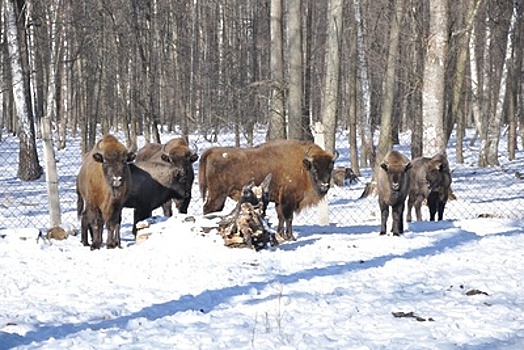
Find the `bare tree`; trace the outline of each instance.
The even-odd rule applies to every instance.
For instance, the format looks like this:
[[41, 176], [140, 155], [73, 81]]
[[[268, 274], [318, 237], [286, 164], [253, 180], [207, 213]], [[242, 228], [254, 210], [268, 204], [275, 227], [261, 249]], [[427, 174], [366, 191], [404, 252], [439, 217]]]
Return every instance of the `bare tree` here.
[[515, 31], [518, 15], [517, 11], [518, 1], [513, 1], [513, 8], [509, 28], [507, 32], [507, 37], [505, 53], [501, 72], [497, 97], [495, 101], [494, 114], [490, 119], [489, 138], [489, 147], [487, 156], [489, 165], [499, 165], [498, 154], [498, 149], [500, 137], [500, 131], [503, 115], [503, 107], [508, 81], [508, 72], [511, 59], [513, 55], [514, 47], [514, 39]]
[[[19, 163], [18, 174], [19, 178], [25, 181], [30, 181], [39, 179], [43, 172], [39, 162], [36, 146], [34, 122], [31, 105], [31, 99], [28, 74], [28, 62], [23, 60], [27, 60], [27, 51], [24, 56], [21, 52], [27, 48], [23, 43], [25, 24], [24, 1], [9, 0], [5, 0], [5, 8], [7, 31], [8, 46], [12, 76], [14, 97], [19, 126], [18, 135], [20, 142]], [[16, 17], [21, 21], [17, 26]]]
[[285, 97], [284, 74], [283, 51], [282, 14], [282, 0], [270, 0], [270, 26], [271, 48], [270, 64], [271, 74], [271, 116], [268, 131], [268, 139], [286, 138], [285, 109], [284, 105]]
[[447, 16], [447, 0], [430, 0], [430, 31], [427, 44], [424, 73], [423, 98], [423, 126], [424, 130], [423, 139], [423, 154], [426, 156], [432, 156], [438, 153], [446, 151], [446, 146], [444, 130], [445, 84], [445, 77], [447, 50], [448, 31]]
[[294, 139], [303, 139], [305, 134], [302, 123], [303, 103], [303, 72], [302, 27], [301, 22], [302, 18], [301, 11], [302, 0], [291, 0], [287, 2], [288, 9], [287, 32], [288, 44], [287, 51], [289, 59], [288, 78], [288, 133], [288, 137]]
[[343, 0], [329, 0], [327, 18], [327, 36], [328, 38], [326, 48], [326, 68], [325, 83], [323, 95], [322, 121], [325, 128], [325, 146], [326, 150], [333, 152], [335, 148], [335, 137], [337, 121], [337, 114], [339, 86], [340, 54], [340, 48], [342, 28]]
[[377, 155], [374, 167], [376, 172], [386, 153], [392, 148], [392, 124], [393, 106], [396, 84], [396, 70], [398, 58], [398, 52], [400, 36], [400, 30], [403, 12], [404, 0], [396, 0], [394, 6], [391, 10], [390, 21], [391, 25], [390, 29], [387, 65], [385, 77], [383, 85], [383, 93], [382, 110], [379, 141], [377, 149]]

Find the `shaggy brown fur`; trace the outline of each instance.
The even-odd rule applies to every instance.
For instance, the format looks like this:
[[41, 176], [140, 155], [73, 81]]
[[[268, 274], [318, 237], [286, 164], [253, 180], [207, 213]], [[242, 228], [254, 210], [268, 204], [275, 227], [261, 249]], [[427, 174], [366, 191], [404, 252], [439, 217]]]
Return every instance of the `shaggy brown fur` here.
[[358, 178], [351, 168], [347, 167], [336, 167], [333, 172], [333, 178], [334, 184], [341, 187], [344, 186], [345, 180], [348, 180], [349, 184], [351, 184], [358, 181]]
[[138, 151], [135, 163], [131, 165], [131, 172], [133, 180], [133, 185], [124, 206], [134, 209], [134, 219], [133, 232], [136, 236], [136, 223], [152, 215], [152, 211], [162, 205], [165, 216], [172, 216], [172, 200], [175, 200], [179, 212], [186, 214], [191, 198], [191, 192], [194, 179], [193, 163], [199, 158], [196, 152], [190, 149], [183, 138], [175, 138], [163, 145], [155, 143], [148, 144]]
[[403, 222], [403, 214], [405, 205], [405, 201], [408, 194], [409, 187], [411, 163], [407, 157], [398, 151], [393, 150], [388, 152], [380, 166], [377, 177], [378, 198], [381, 215], [381, 220], [380, 235], [386, 235], [386, 223], [389, 216], [389, 207], [392, 207], [392, 232], [394, 236], [398, 236], [404, 231]]
[[438, 212], [438, 220], [442, 220], [445, 206], [448, 200], [450, 191], [451, 179], [451, 175], [448, 161], [444, 154], [438, 154], [430, 158], [428, 157], [418, 157], [412, 160], [412, 168], [410, 178], [410, 186], [408, 204], [407, 219], [408, 223], [412, 221], [411, 213], [414, 206], [417, 221], [422, 221], [421, 208], [422, 203], [426, 200], [429, 208], [430, 216], [430, 220], [434, 221]]
[[[255, 183], [261, 183], [267, 174], [272, 173], [269, 195], [270, 201], [275, 203], [278, 219], [277, 234], [287, 240], [293, 240], [292, 223], [294, 213], [298, 212], [307, 207], [315, 205], [322, 199], [329, 190], [333, 166], [338, 154], [334, 155], [323, 150], [317, 145], [311, 142], [294, 140], [274, 140], [253, 148], [216, 147], [209, 149], [202, 154], [199, 165], [199, 184], [202, 197], [205, 202], [203, 210], [204, 214], [222, 210], [227, 197], [239, 192], [250, 179], [254, 179]], [[287, 227], [284, 235], [284, 222]]]
[[85, 157], [78, 174], [76, 183], [78, 199], [77, 204], [77, 213], [81, 221], [81, 241], [83, 245], [88, 246], [88, 230], [91, 234], [92, 240], [91, 249], [99, 249], [102, 244], [102, 234], [105, 223], [108, 233], [106, 244], [108, 248], [120, 247], [120, 232], [121, 212], [131, 186], [131, 175], [128, 162], [134, 161], [135, 154], [131, 152], [113, 135], [105, 135]]

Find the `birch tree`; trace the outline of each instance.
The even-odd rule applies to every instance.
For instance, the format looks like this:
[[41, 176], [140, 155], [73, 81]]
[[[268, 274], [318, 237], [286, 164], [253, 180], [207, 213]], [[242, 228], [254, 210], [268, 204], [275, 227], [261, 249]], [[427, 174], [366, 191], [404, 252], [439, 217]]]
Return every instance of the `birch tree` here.
[[430, 8], [430, 26], [426, 52], [424, 71], [422, 96], [423, 104], [423, 156], [432, 156], [440, 152], [445, 153], [446, 147], [444, 128], [445, 88], [446, 63], [448, 31], [447, 18], [447, 0], [430, 0], [429, 4]]
[[322, 121], [324, 125], [325, 135], [325, 147], [328, 152], [333, 152], [335, 148], [335, 135], [337, 119], [338, 94], [339, 90], [340, 49], [340, 44], [342, 28], [342, 24], [343, 0], [329, 0], [327, 17], [327, 38], [328, 36], [326, 51], [326, 67], [325, 84], [323, 96], [323, 100]]
[[[28, 181], [39, 179], [43, 172], [43, 170], [39, 162], [36, 146], [34, 122], [30, 104], [31, 98], [28, 78], [26, 77], [24, 72], [21, 52], [22, 48], [21, 40], [18, 30], [25, 30], [24, 19], [23, 15], [17, 16], [15, 9], [17, 5], [16, 0], [5, 0], [5, 11], [6, 19], [8, 51], [9, 51], [13, 86], [12, 86], [17, 116], [18, 116], [19, 128], [17, 133], [20, 141], [18, 176], [21, 180]], [[18, 28], [16, 18], [21, 19], [22, 23]]]
[[488, 152], [487, 157], [488, 161], [488, 165], [497, 166], [499, 165], [498, 156], [498, 149], [500, 137], [500, 128], [503, 116], [503, 109], [504, 99], [506, 95], [506, 89], [507, 85], [509, 64], [513, 55], [514, 45], [513, 41], [515, 36], [515, 29], [518, 17], [517, 10], [518, 5], [517, 1], [514, 1], [510, 23], [507, 36], [507, 40], [504, 59], [501, 73], [497, 97], [495, 101], [494, 115], [490, 121], [489, 131]]
[[287, 50], [289, 59], [288, 78], [288, 131], [289, 138], [296, 139], [304, 139], [304, 131], [302, 123], [303, 103], [303, 61], [302, 38], [301, 13], [301, 0], [288, 0], [288, 15], [287, 28], [288, 46]]
[[371, 128], [371, 95], [368, 70], [365, 53], [366, 47], [364, 39], [364, 26], [361, 7], [360, 0], [354, 0], [353, 3], [354, 7], [355, 19], [357, 30], [357, 45], [358, 79], [360, 90], [362, 97], [362, 117], [361, 124], [362, 156], [360, 157], [361, 167], [367, 167], [366, 161], [369, 161], [369, 165], [373, 165], [375, 161], [375, 152], [373, 144], [373, 136]]
[[391, 14], [388, 57], [385, 77], [383, 85], [383, 99], [381, 120], [380, 127], [380, 134], [375, 165], [375, 169], [378, 169], [379, 164], [387, 153], [392, 147], [392, 123], [393, 105], [395, 93], [396, 79], [396, 69], [398, 58], [398, 53], [400, 34], [400, 27], [402, 19], [404, 0], [396, 0]]
[[268, 131], [268, 139], [286, 138], [286, 126], [285, 121], [286, 117], [284, 100], [285, 96], [284, 77], [283, 48], [282, 18], [282, 0], [270, 0], [270, 60], [271, 82], [270, 113], [270, 119]]

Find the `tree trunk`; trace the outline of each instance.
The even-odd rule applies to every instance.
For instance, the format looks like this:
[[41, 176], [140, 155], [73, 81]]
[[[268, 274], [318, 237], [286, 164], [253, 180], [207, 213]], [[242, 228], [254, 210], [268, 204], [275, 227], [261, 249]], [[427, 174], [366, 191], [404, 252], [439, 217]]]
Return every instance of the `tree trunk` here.
[[461, 164], [464, 162], [463, 151], [463, 144], [466, 125], [466, 118], [461, 107], [462, 103], [462, 88], [464, 84], [465, 75], [468, 62], [468, 43], [470, 42], [471, 30], [480, 2], [480, 1], [473, 2], [469, 0], [466, 0], [461, 2], [466, 14], [464, 22], [461, 29], [458, 33], [452, 33], [459, 36], [457, 39], [458, 52], [455, 73], [455, 77], [453, 80], [453, 85], [451, 113], [451, 118], [455, 120], [457, 125], [456, 136], [457, 140], [456, 145], [456, 159], [457, 163]]
[[444, 126], [445, 90], [445, 83], [446, 63], [448, 34], [447, 15], [447, 0], [430, 0], [430, 31], [428, 40], [424, 71], [423, 93], [423, 156], [432, 156], [438, 153], [446, 153], [446, 148]]
[[518, 16], [517, 11], [517, 3], [515, 0], [507, 36], [507, 41], [499, 86], [499, 91], [494, 111], [494, 115], [491, 119], [490, 128], [488, 158], [488, 165], [497, 166], [499, 165], [498, 154], [498, 149], [500, 138], [500, 128], [503, 116], [503, 106], [508, 84], [508, 71], [514, 49], [514, 35]]
[[289, 65], [288, 84], [288, 137], [292, 139], [304, 139], [304, 132], [302, 124], [303, 102], [303, 61], [302, 38], [301, 11], [301, 0], [291, 0], [287, 2], [288, 10], [287, 33]]
[[369, 79], [368, 68], [366, 60], [366, 46], [364, 40], [364, 27], [360, 0], [354, 0], [355, 19], [357, 30], [357, 50], [358, 72], [360, 88], [360, 92], [362, 96], [362, 102], [363, 108], [362, 115], [362, 119], [360, 124], [362, 145], [361, 167], [366, 167], [369, 165], [373, 165], [375, 161], [375, 151], [373, 143], [373, 138], [371, 118], [371, 93]]
[[379, 141], [377, 151], [377, 155], [374, 167], [374, 173], [378, 170], [381, 162], [388, 151], [392, 149], [392, 122], [393, 106], [396, 84], [396, 67], [398, 59], [398, 52], [400, 33], [400, 27], [402, 19], [403, 7], [404, 0], [395, 0], [395, 6], [392, 10], [390, 23], [391, 23], [389, 39], [389, 46], [387, 64], [382, 93], [383, 99]]
[[283, 51], [282, 18], [282, 0], [271, 0], [270, 3], [270, 56], [271, 83], [271, 95], [270, 99], [271, 109], [271, 113], [267, 139], [273, 139], [286, 138], [286, 118], [284, 105], [285, 97], [284, 74]]
[[342, 20], [343, 4], [342, 0], [329, 0], [327, 18], [327, 42], [325, 55], [326, 69], [324, 90], [323, 97], [322, 121], [325, 133], [325, 149], [330, 152], [334, 152], [335, 146], [335, 137], [337, 121], [337, 115], [339, 84], [340, 58], [340, 47], [342, 28]]
[[[30, 104], [31, 99], [30, 94], [29, 82], [23, 69], [23, 65], [21, 51], [25, 46], [21, 44], [21, 39], [18, 30], [23, 30], [25, 27], [23, 19], [23, 15], [17, 16], [15, 12], [16, 0], [5, 0], [5, 11], [7, 22], [7, 38], [11, 68], [16, 111], [18, 116], [19, 128], [18, 133], [20, 144], [18, 176], [21, 180], [28, 181], [39, 179], [43, 172], [43, 170], [39, 163], [36, 145], [33, 116]], [[21, 18], [22, 24], [17, 28], [16, 17]]]

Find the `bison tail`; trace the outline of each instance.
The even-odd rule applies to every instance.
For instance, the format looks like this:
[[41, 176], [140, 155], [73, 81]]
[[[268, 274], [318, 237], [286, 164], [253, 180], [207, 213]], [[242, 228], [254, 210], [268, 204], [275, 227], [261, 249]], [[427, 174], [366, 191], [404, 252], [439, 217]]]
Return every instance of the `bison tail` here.
[[206, 167], [207, 153], [204, 153], [201, 157], [199, 162], [198, 177], [199, 188], [202, 200], [205, 201], [206, 199], [207, 186], [206, 171]]
[[80, 218], [84, 210], [84, 200], [78, 190], [77, 191], [77, 214], [78, 218]]

